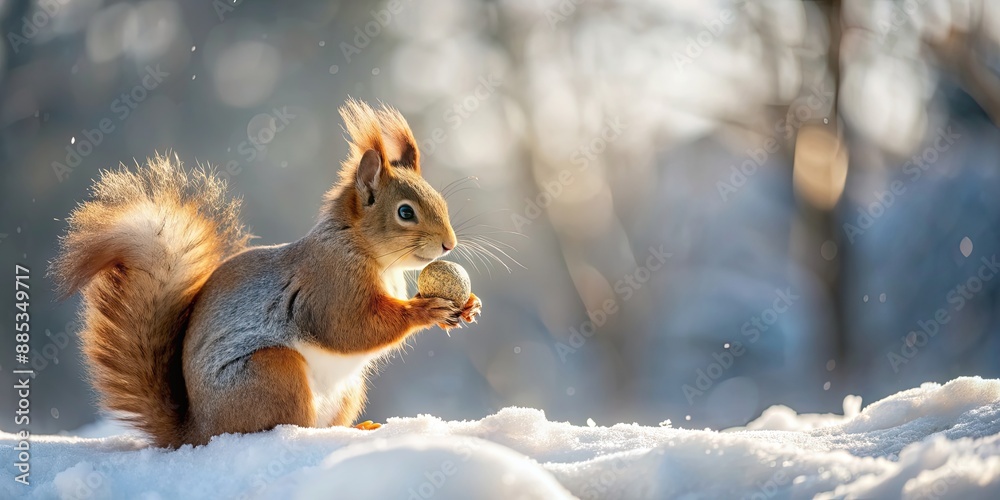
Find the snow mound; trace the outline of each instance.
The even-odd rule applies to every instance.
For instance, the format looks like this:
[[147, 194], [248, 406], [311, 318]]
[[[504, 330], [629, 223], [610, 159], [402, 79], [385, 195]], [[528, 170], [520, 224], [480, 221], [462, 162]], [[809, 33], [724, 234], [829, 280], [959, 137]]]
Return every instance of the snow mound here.
[[[283, 426], [267, 433], [219, 436], [206, 446], [171, 451], [147, 448], [142, 438], [130, 433], [101, 438], [34, 436], [31, 441], [31, 486], [25, 486], [9, 479], [0, 484], [0, 498], [244, 498], [251, 499], [320, 498], [483, 499], [644, 498], [933, 498], [1000, 499], [1000, 380], [961, 378], [944, 385], [928, 384], [886, 398], [861, 410], [858, 398], [845, 398], [845, 415], [799, 415], [785, 407], [773, 407], [745, 427], [722, 432], [620, 424], [609, 427], [584, 427], [548, 421], [539, 409], [508, 408], [477, 421], [449, 422], [430, 416], [391, 419], [377, 432], [343, 428], [311, 429]], [[0, 457], [8, 464], [16, 463], [17, 436], [0, 432]]]
[[[573, 498], [550, 473], [510, 449], [482, 439], [456, 436], [443, 436], [436, 439], [411, 434], [392, 441], [378, 440], [350, 445], [333, 453], [319, 465], [285, 476], [268, 487], [260, 498], [281, 500], [292, 498], [305, 500], [319, 498], [426, 498], [439, 495], [443, 498], [470, 498], [469, 492], [478, 492], [487, 484], [490, 491], [484, 497], [503, 499], [512, 498], [549, 499], [556, 500]], [[425, 467], [413, 467], [421, 463]]]

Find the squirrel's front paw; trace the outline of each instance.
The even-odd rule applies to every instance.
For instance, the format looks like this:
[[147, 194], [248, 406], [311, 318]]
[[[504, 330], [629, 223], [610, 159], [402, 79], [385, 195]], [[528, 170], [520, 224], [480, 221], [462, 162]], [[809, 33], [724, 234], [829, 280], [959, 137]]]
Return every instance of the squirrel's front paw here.
[[417, 295], [411, 302], [412, 306], [423, 314], [424, 318], [427, 323], [436, 324], [446, 330], [459, 326], [461, 317], [462, 311], [453, 301], [447, 299], [435, 297], [424, 297]]
[[480, 315], [482, 310], [482, 302], [474, 293], [470, 295], [468, 300], [461, 310], [461, 319], [468, 323], [476, 322], [476, 317]]

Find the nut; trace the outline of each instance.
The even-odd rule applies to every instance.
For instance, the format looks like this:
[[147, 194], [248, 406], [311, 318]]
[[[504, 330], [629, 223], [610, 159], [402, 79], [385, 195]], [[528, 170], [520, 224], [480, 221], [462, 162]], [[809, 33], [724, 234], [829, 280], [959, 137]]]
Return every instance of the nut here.
[[422, 296], [443, 298], [452, 300], [461, 307], [468, 301], [471, 294], [471, 282], [468, 274], [462, 266], [453, 262], [439, 260], [430, 263], [420, 273], [417, 280], [417, 289]]

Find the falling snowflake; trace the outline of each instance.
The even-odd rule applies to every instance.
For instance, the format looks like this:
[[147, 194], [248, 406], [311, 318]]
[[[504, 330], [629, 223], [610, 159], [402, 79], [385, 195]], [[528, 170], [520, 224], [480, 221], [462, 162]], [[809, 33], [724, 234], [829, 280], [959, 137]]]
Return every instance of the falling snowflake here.
[[973, 243], [969, 237], [965, 237], [961, 240], [959, 248], [964, 257], [969, 257], [973, 250]]

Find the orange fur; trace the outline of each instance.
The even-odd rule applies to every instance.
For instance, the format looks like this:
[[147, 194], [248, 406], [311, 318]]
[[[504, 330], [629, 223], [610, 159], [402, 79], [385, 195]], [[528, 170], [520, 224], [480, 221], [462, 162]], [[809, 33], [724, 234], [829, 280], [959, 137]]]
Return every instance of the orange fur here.
[[310, 427], [316, 426], [316, 418], [310, 397], [305, 362], [299, 353], [289, 348], [277, 347], [258, 350], [251, 357], [245, 377], [238, 385], [221, 389], [200, 388], [211, 391], [211, 407], [193, 408], [193, 417], [186, 442], [194, 444], [206, 444], [212, 436], [224, 433], [247, 433], [268, 430], [278, 425], [288, 424]]
[[148, 434], [161, 446], [179, 445], [182, 441], [187, 402], [181, 371], [178, 337], [182, 335], [189, 305], [213, 270], [229, 255], [243, 248], [249, 238], [238, 221], [239, 200], [227, 201], [222, 183], [201, 169], [189, 174], [171, 165], [170, 157], [158, 156], [147, 161], [147, 167], [135, 173], [122, 169], [103, 172], [93, 189], [91, 200], [78, 206], [69, 218], [69, 231], [61, 241], [61, 253], [51, 268], [65, 295], [82, 288], [82, 349], [90, 364], [90, 375], [105, 408], [122, 414], [125, 419]]

